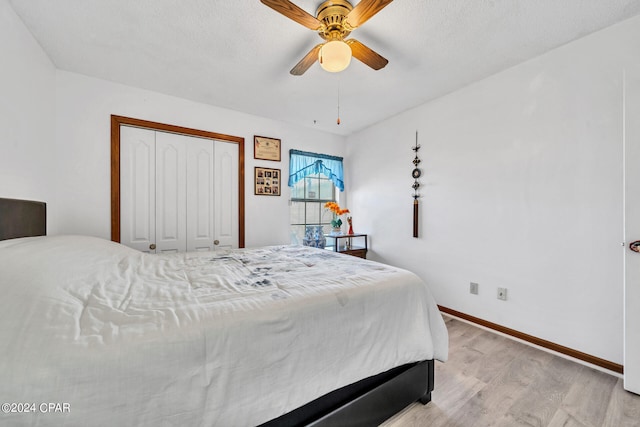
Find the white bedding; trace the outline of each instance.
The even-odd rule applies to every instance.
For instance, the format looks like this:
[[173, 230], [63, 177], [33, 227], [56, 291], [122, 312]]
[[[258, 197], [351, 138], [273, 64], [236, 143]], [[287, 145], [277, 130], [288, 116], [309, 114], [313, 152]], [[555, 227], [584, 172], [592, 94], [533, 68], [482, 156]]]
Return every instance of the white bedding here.
[[[0, 425], [75, 426], [253, 426], [286, 413], [330, 391], [406, 363], [433, 358], [445, 361], [448, 351], [447, 332], [439, 312], [425, 284], [411, 272], [324, 250], [292, 246], [188, 254], [149, 255], [94, 237], [58, 236], [8, 240], [0, 243], [0, 403], [15, 403], [14, 411], [29, 405], [30, 413], [0, 413]], [[59, 403], [59, 407], [44, 406], [40, 404]]]

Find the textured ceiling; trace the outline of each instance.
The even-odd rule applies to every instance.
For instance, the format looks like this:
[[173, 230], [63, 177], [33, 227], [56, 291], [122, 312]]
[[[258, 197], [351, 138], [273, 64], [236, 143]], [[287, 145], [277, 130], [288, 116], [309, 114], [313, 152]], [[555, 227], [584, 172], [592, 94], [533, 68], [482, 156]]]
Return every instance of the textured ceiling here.
[[[640, 0], [396, 0], [350, 35], [390, 60], [386, 68], [376, 72], [354, 59], [348, 69], [338, 74], [327, 73], [316, 64], [301, 77], [290, 76], [289, 71], [321, 39], [313, 32], [254, 0], [8, 0], [15, 10], [58, 68], [218, 106], [345, 135], [541, 54], [549, 50], [640, 13]], [[313, 15], [321, 0], [293, 0], [297, 5]], [[340, 94], [340, 115], [342, 123], [337, 125], [338, 86]]]

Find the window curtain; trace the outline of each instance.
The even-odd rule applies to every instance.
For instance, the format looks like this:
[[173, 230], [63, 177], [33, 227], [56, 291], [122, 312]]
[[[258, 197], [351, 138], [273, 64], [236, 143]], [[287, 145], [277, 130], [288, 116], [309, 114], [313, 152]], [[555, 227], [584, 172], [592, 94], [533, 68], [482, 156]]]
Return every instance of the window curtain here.
[[343, 162], [343, 158], [339, 157], [296, 150], [290, 150], [289, 175], [288, 186], [292, 187], [307, 176], [321, 173], [328, 177], [341, 192], [344, 191]]

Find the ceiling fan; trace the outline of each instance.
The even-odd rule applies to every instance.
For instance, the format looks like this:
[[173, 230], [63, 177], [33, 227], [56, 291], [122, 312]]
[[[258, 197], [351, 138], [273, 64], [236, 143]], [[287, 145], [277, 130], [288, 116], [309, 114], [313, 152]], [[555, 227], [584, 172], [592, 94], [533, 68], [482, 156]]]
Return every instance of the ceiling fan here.
[[287, 17], [312, 30], [317, 32], [326, 42], [319, 44], [309, 51], [289, 72], [293, 75], [302, 75], [318, 60], [323, 69], [332, 72], [338, 72], [344, 70], [349, 64], [352, 56], [375, 70], [379, 70], [387, 65], [389, 61], [354, 38], [344, 40], [352, 31], [363, 24], [386, 6], [394, 0], [362, 0], [354, 7], [348, 0], [331, 0], [325, 1], [317, 8], [316, 18], [288, 0], [261, 0], [261, 2]]

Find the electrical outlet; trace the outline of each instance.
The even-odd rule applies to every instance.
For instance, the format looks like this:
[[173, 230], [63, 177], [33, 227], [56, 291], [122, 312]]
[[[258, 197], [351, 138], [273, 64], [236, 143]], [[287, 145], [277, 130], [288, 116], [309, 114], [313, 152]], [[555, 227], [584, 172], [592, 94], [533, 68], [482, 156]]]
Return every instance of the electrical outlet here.
[[470, 289], [469, 291], [471, 294], [478, 295], [479, 291], [479, 287], [478, 283], [470, 282]]
[[497, 288], [497, 297], [498, 299], [506, 301], [507, 299], [507, 289], [505, 288]]

